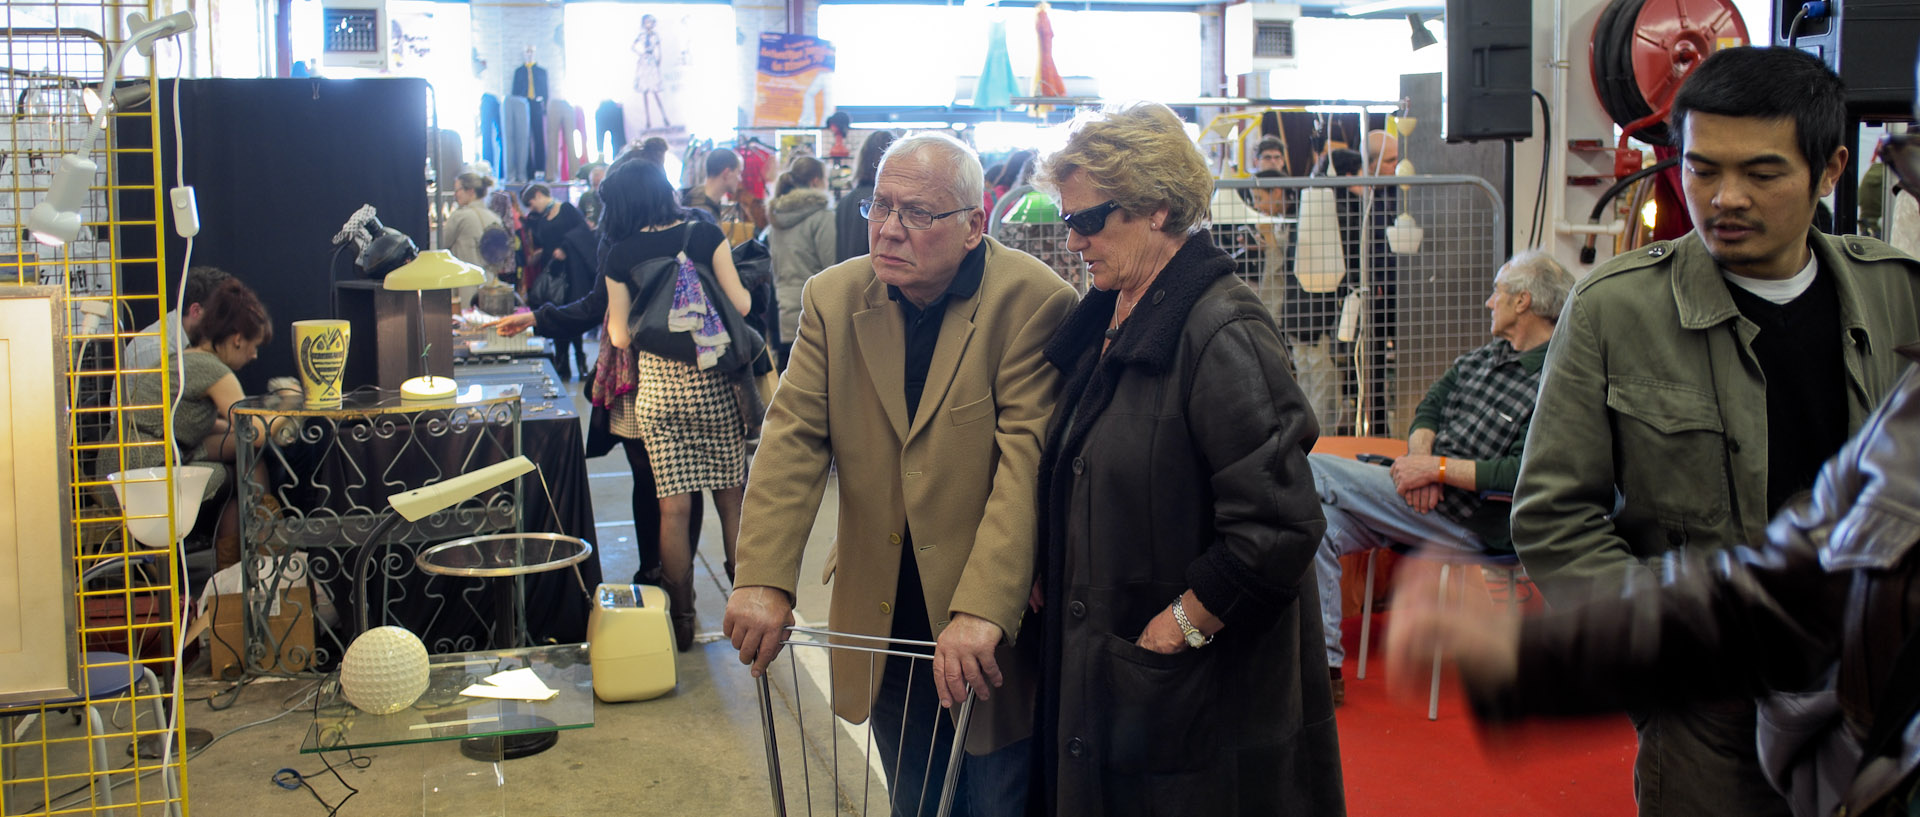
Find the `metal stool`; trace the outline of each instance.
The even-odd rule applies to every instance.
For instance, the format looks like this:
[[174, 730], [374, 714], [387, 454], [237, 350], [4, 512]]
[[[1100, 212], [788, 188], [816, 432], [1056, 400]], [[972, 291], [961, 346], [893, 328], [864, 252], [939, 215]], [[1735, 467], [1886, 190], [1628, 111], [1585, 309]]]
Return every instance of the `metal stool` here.
[[[1502, 577], [1502, 601], [1510, 608], [1518, 607], [1530, 598], [1530, 592], [1522, 594], [1522, 588], [1527, 586], [1524, 569], [1515, 553], [1489, 554], [1463, 559], [1448, 559], [1442, 561], [1437, 590], [1441, 604], [1445, 605], [1447, 588], [1451, 581], [1453, 568], [1480, 567], [1484, 578], [1487, 571], [1499, 571]], [[1373, 605], [1373, 594], [1378, 548], [1368, 552], [1363, 604], [1363, 611], [1358, 678], [1365, 679], [1370, 640]], [[1437, 720], [1442, 658], [1440, 651], [1436, 649], [1433, 664], [1428, 717], [1430, 721]]]
[[[18, 744], [45, 709], [84, 706], [89, 719], [89, 767], [93, 775], [106, 778], [106, 786], [93, 785], [99, 802], [108, 807], [114, 806], [113, 764], [107, 757], [106, 729], [96, 705], [129, 693], [143, 681], [152, 695], [152, 710], [156, 729], [165, 728], [166, 714], [160, 699], [162, 688], [153, 672], [144, 666], [133, 663], [128, 655], [111, 652], [87, 652], [84, 657], [85, 683], [83, 696], [0, 707], [0, 719], [22, 718], [10, 731], [10, 743]], [[179, 786], [173, 766], [162, 769], [168, 799], [177, 797]], [[11, 760], [16, 746], [8, 749], [9, 758], [8, 769], [16, 766]], [[172, 804], [171, 813], [178, 814], [178, 804]], [[5, 790], [4, 782], [0, 781], [0, 796]], [[137, 704], [133, 716], [137, 726]]]

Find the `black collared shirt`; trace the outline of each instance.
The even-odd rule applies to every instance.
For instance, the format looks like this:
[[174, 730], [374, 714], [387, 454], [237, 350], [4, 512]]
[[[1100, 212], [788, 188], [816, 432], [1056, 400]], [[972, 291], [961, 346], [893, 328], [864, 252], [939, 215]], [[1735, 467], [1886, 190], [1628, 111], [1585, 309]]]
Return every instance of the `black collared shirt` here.
[[[983, 275], [986, 244], [984, 240], [964, 257], [948, 289], [923, 309], [915, 306], [896, 286], [888, 285], [888, 296], [899, 304], [905, 324], [905, 394], [910, 419], [916, 415], [949, 301], [954, 297], [967, 298], [977, 294]], [[903, 537], [901, 567], [895, 591], [892, 632], [893, 638], [931, 641], [932, 636], [924, 593], [914, 557], [912, 535], [909, 529]]]
[[910, 420], [915, 416], [926, 382], [928, 370], [937, 345], [948, 302], [954, 297], [969, 298], [977, 293], [984, 271], [985, 241], [983, 241], [965, 256], [947, 290], [923, 308], [916, 307], [896, 286], [888, 285], [888, 295], [900, 305], [905, 325], [905, 394]]

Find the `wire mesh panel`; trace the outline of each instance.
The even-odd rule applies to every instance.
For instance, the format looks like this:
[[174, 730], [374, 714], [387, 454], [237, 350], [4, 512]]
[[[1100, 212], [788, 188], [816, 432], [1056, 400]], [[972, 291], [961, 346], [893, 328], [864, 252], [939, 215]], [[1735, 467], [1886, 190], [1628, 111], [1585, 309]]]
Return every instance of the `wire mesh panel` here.
[[[129, 374], [121, 363], [121, 346], [137, 334], [122, 316], [137, 305], [152, 312], [169, 275], [153, 270], [164, 237], [156, 220], [127, 220], [119, 206], [136, 199], [158, 212], [161, 192], [152, 182], [129, 184], [120, 180], [158, 176], [157, 152], [115, 145], [110, 135], [119, 119], [157, 123], [141, 88], [101, 87], [128, 13], [154, 14], [148, 4], [24, 0], [6, 4], [0, 19], [6, 30], [0, 56], [0, 92], [11, 105], [0, 125], [0, 285], [52, 285], [66, 290], [67, 453], [76, 582], [71, 595], [85, 651], [83, 699], [19, 706], [0, 714], [0, 814], [179, 814], [185, 801], [178, 722], [169, 726], [180, 604], [174, 589], [184, 520], [171, 508], [135, 522], [157, 530], [146, 547], [136, 542], [107, 474], [126, 470], [128, 446], [118, 440], [124, 411], [162, 407], [121, 405]], [[77, 231], [32, 232], [64, 214], [78, 217]], [[146, 60], [136, 57], [137, 70], [124, 73], [131, 86], [155, 79]], [[74, 200], [48, 201], [62, 167]], [[131, 237], [156, 250], [131, 257], [121, 248]], [[170, 433], [147, 446], [176, 454]], [[171, 494], [175, 471], [155, 477]], [[102, 99], [119, 101], [98, 118]], [[82, 716], [76, 720], [55, 713], [68, 708]]]
[[[1322, 435], [1403, 437], [1428, 386], [1460, 355], [1491, 340], [1486, 302], [1506, 244], [1504, 204], [1484, 179], [1457, 176], [1363, 177], [1242, 179], [1219, 181], [1211, 203], [1210, 237], [1232, 258], [1236, 272], [1270, 308], [1286, 342], [1295, 376], [1319, 420]], [[1085, 293], [1084, 264], [1065, 248], [1065, 226], [1056, 220], [1033, 223], [999, 222], [994, 233], [1003, 243], [1037, 256]]]
[[[919, 668], [931, 666], [934, 643], [841, 633], [805, 627], [789, 627], [784, 658], [776, 661], [758, 681], [764, 739], [775, 815], [802, 814], [900, 815], [946, 817], [952, 811], [974, 699], [970, 692], [951, 713], [951, 729], [930, 730], [922, 741], [907, 733], [905, 712], [909, 706], [939, 706], [931, 688], [915, 688]], [[880, 697], [896, 693], [902, 722], [897, 736], [879, 732], [874, 715], [858, 726], [836, 716], [834, 664], [865, 666], [864, 676], [856, 684], [877, 711], [888, 703]], [[828, 700], [809, 708], [801, 666], [823, 667], [824, 678], [815, 678]], [[793, 680], [779, 702], [770, 680], [783, 660]], [[889, 670], [905, 677], [905, 685], [897, 692], [882, 677]], [[925, 784], [907, 783], [894, 792], [889, 784], [898, 774]], [[902, 661], [910, 662], [905, 673], [882, 667]], [[833, 654], [857, 660], [810, 660]], [[934, 716], [945, 721], [950, 714], [939, 710]]]

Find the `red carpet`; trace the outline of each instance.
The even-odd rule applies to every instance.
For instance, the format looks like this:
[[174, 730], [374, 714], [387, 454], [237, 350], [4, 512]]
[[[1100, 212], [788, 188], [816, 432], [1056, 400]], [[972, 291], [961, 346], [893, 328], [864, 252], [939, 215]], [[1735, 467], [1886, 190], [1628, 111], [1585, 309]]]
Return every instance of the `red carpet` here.
[[1375, 646], [1367, 680], [1356, 679], [1359, 618], [1347, 620], [1346, 700], [1337, 713], [1348, 813], [1352, 817], [1551, 815], [1555, 817], [1630, 817], [1635, 813], [1632, 795], [1633, 733], [1624, 716], [1593, 720], [1544, 722], [1492, 737], [1477, 733], [1454, 686], [1443, 685], [1438, 721], [1427, 721], [1425, 698], [1410, 704], [1389, 699], [1380, 646], [1386, 615], [1380, 614], [1374, 624]]

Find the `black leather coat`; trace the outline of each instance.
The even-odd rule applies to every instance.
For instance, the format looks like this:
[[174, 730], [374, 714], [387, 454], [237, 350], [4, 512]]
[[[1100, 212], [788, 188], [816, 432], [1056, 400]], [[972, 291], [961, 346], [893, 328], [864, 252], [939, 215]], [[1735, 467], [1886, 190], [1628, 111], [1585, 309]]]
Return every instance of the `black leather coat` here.
[[[1345, 802], [1311, 558], [1325, 529], [1306, 457], [1317, 435], [1316, 422], [1289, 373], [1275, 323], [1249, 288], [1231, 275], [1231, 261], [1201, 233], [1191, 238], [1156, 279], [1104, 358], [1099, 349], [1115, 303], [1114, 293], [1091, 292], [1057, 335], [1046, 355], [1066, 374], [1041, 470], [1043, 683], [1034, 744], [1043, 769], [1034, 790], [1048, 812], [1059, 815], [1342, 815]], [[1167, 656], [1133, 645], [1149, 621], [1188, 588], [1226, 624], [1209, 646]]]
[[[1868, 814], [1892, 797], [1909, 797], [1920, 762], [1920, 721], [1889, 707], [1894, 660], [1920, 619], [1920, 425], [1920, 377], [1911, 369], [1838, 455], [1825, 465], [1810, 498], [1791, 504], [1769, 525], [1767, 542], [1730, 551], [1668, 554], [1658, 582], [1630, 581], [1625, 593], [1529, 620], [1523, 625], [1518, 677], [1509, 686], [1469, 685], [1478, 713], [1494, 721], [1536, 714], [1577, 714], [1627, 708], [1673, 707], [1744, 694], [1761, 697], [1760, 754], [1772, 782], [1788, 796], [1797, 817], [1827, 816], [1844, 803], [1848, 814]], [[1862, 744], [1885, 711], [1892, 739], [1861, 765]], [[1920, 356], [1920, 345], [1898, 350], [1910, 360]]]

